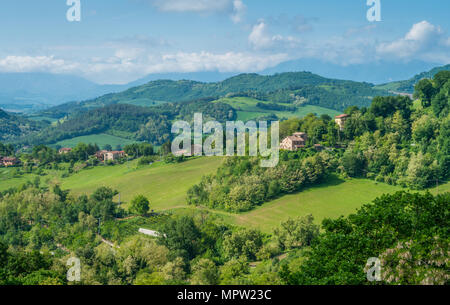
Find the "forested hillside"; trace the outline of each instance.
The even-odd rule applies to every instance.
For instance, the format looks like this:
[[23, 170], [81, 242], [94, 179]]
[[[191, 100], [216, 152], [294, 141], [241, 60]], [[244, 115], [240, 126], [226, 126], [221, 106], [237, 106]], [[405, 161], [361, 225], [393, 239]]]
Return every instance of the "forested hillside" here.
[[[425, 85], [417, 84], [415, 95], [419, 97], [421, 104], [414, 105], [412, 100], [406, 96], [375, 97], [369, 108], [350, 107], [345, 111], [349, 116], [342, 132], [333, 119], [326, 115], [320, 117], [309, 115], [303, 118], [293, 118], [280, 123], [280, 138], [284, 137], [300, 131], [308, 133], [307, 148], [296, 152], [281, 152], [280, 163], [276, 168], [259, 168], [256, 158], [233, 159], [224, 164], [215, 175], [204, 176], [202, 182], [190, 189], [188, 195], [188, 202], [194, 205], [200, 205], [237, 212], [250, 210], [279, 195], [300, 191], [309, 185], [316, 184], [324, 180], [332, 172], [348, 177], [363, 177], [394, 185], [398, 185], [412, 189], [423, 189], [448, 179], [450, 171], [450, 71], [441, 71], [431, 80], [424, 80]], [[313, 150], [313, 144], [320, 144], [329, 149], [320, 153]]]
[[45, 122], [36, 122], [25, 118], [19, 115], [15, 115], [4, 111], [0, 108], [0, 141], [8, 141], [16, 137], [24, 136], [41, 129], [49, 124]]
[[438, 73], [442, 71], [450, 71], [450, 65], [445, 65], [445, 66], [433, 68], [432, 70], [418, 74], [408, 80], [389, 83], [376, 86], [376, 88], [395, 91], [397, 92], [412, 93], [414, 92], [414, 87], [420, 80], [425, 79], [430, 79], [434, 77]]
[[210, 103], [210, 99], [205, 99], [175, 104], [171, 103], [154, 107], [143, 107], [125, 104], [113, 104], [100, 108], [90, 110], [86, 112], [75, 114], [67, 120], [57, 124], [29, 134], [27, 136], [16, 138], [16, 143], [35, 145], [44, 144], [52, 144], [59, 141], [85, 135], [105, 133], [139, 141], [145, 141], [157, 144], [161, 144], [169, 140], [171, 136], [171, 127], [173, 119], [180, 119], [191, 121], [192, 117], [195, 112], [200, 112], [204, 114], [205, 119], [214, 119], [223, 122], [227, 120], [233, 120], [236, 115], [234, 110], [231, 106], [221, 103]]
[[387, 91], [375, 89], [372, 84], [349, 81], [329, 79], [307, 72], [279, 73], [269, 77], [256, 74], [242, 74], [217, 83], [204, 83], [184, 80], [178, 81], [162, 80], [150, 82], [144, 85], [132, 88], [120, 93], [105, 95], [96, 99], [80, 102], [69, 103], [54, 107], [42, 112], [43, 115], [58, 118], [77, 112], [108, 105], [122, 103], [146, 106], [152, 106], [169, 102], [179, 102], [210, 97], [241, 96], [249, 96], [272, 102], [299, 103], [320, 106], [331, 109], [342, 110], [351, 105], [368, 106], [372, 97], [379, 95], [388, 95]]

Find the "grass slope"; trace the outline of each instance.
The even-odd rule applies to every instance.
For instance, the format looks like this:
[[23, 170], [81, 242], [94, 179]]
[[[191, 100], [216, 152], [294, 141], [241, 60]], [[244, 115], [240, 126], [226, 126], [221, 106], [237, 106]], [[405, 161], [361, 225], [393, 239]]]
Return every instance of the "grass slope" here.
[[[315, 222], [319, 224], [326, 218], [330, 218], [334, 219], [354, 213], [359, 208], [363, 205], [371, 202], [376, 198], [383, 194], [406, 190], [398, 186], [393, 186], [382, 183], [378, 183], [371, 180], [363, 179], [341, 180], [337, 178], [333, 178], [327, 183], [317, 186], [309, 188], [297, 193], [283, 196], [267, 203], [249, 212], [239, 214], [235, 214], [203, 208], [191, 208], [193, 207], [173, 209], [173, 212], [177, 214], [193, 214], [202, 209], [218, 215], [226, 222], [241, 226], [260, 229], [262, 232], [270, 233], [284, 221], [290, 218], [311, 214], [315, 217]], [[450, 191], [450, 183], [439, 186], [439, 193]], [[436, 188], [430, 190], [431, 193], [437, 194]]]
[[111, 135], [107, 134], [93, 134], [95, 135], [82, 136], [69, 139], [57, 142], [54, 146], [58, 145], [62, 147], [68, 147], [73, 148], [79, 143], [93, 144], [97, 144], [101, 148], [107, 144], [111, 145], [114, 149], [117, 145], [126, 146], [124, 145], [135, 143], [136, 141], [131, 140]]
[[[303, 117], [310, 113], [315, 113], [318, 115], [327, 114], [333, 117], [341, 113], [335, 110], [312, 105], [299, 106], [295, 112], [285, 111], [279, 111], [262, 109], [257, 107], [257, 103], [262, 102], [262, 101], [256, 99], [245, 97], [235, 97], [231, 98], [223, 98], [214, 102], [221, 102], [229, 105], [236, 109], [238, 117], [236, 118], [239, 120], [246, 121], [254, 119], [272, 114], [276, 115], [281, 118]], [[292, 106], [292, 104], [287, 104], [277, 103], [280, 105], [288, 106]]]
[[151, 203], [151, 209], [159, 210], [186, 205], [186, 194], [188, 189], [195, 184], [199, 183], [203, 175], [215, 172], [222, 162], [222, 158], [200, 158], [177, 164], [172, 164], [156, 163], [152, 165], [136, 168], [136, 163], [125, 164], [111, 167], [108, 166], [85, 170], [62, 180], [62, 188], [69, 189], [76, 194], [89, 193], [102, 186], [107, 186], [117, 190], [121, 193], [121, 201], [128, 203], [135, 195], [142, 194], [148, 197]]
[[[69, 189], [76, 194], [89, 194], [99, 187], [106, 186], [116, 189], [121, 193], [121, 201], [126, 205], [136, 194], [143, 194], [150, 199], [152, 209], [156, 211], [170, 211], [176, 214], [193, 214], [203, 210], [220, 216], [225, 222], [240, 226], [256, 228], [269, 233], [282, 222], [289, 218], [311, 214], [315, 217], [315, 221], [319, 223], [325, 218], [336, 218], [350, 214], [363, 205], [386, 193], [391, 193], [406, 189], [364, 179], [341, 180], [335, 177], [322, 185], [311, 187], [295, 194], [286, 195], [265, 204], [249, 212], [236, 214], [199, 207], [188, 206], [185, 199], [187, 190], [193, 185], [198, 183], [203, 175], [215, 172], [221, 163], [223, 158], [208, 158], [204, 157], [191, 160], [178, 164], [155, 163], [149, 166], [136, 167], [136, 161], [121, 165], [98, 167], [83, 170], [66, 178], [61, 178], [61, 172], [50, 171], [48, 176], [41, 177], [41, 181], [47, 185], [57, 182], [62, 184], [63, 189]], [[17, 178], [11, 178], [12, 168], [0, 168], [0, 191], [22, 184], [28, 181], [33, 181], [34, 175], [27, 175]], [[450, 182], [429, 190], [434, 194], [450, 191]]]

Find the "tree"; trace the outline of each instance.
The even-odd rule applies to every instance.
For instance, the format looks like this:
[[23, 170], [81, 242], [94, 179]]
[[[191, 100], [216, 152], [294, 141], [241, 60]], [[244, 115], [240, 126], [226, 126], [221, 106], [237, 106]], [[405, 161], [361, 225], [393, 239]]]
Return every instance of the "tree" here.
[[277, 240], [279, 246], [282, 250], [295, 248], [300, 247], [310, 246], [313, 240], [318, 236], [319, 232], [319, 226], [314, 224], [314, 218], [311, 214], [303, 217], [299, 217], [295, 219], [289, 219], [282, 223], [280, 227], [275, 229], [274, 232], [275, 239]]
[[164, 223], [161, 229], [164, 234], [159, 237], [159, 242], [167, 247], [171, 251], [170, 254], [173, 257], [182, 257], [188, 260], [192, 260], [197, 255], [201, 245], [199, 243], [201, 237], [201, 233], [191, 217], [183, 216], [183, 217], [172, 219]]
[[139, 195], [135, 197], [134, 198], [131, 202], [130, 209], [131, 212], [140, 215], [145, 215], [148, 213], [149, 209], [149, 201], [146, 197], [142, 195]]
[[427, 107], [430, 106], [431, 100], [434, 95], [436, 91], [436, 90], [433, 86], [433, 82], [429, 79], [421, 79], [415, 86], [414, 98], [415, 97], [421, 99], [422, 105], [423, 107]]
[[192, 272], [191, 283], [194, 285], [217, 285], [219, 282], [219, 270], [217, 266], [212, 261], [208, 259], [202, 258], [194, 264], [192, 268]]
[[449, 80], [450, 80], [450, 71], [440, 71], [434, 76], [433, 80], [436, 88], [440, 89], [441, 88], [442, 88], [445, 83]]
[[224, 240], [223, 245], [224, 253], [227, 258], [238, 258], [242, 256], [252, 260], [256, 259], [256, 255], [263, 245], [262, 236], [260, 232], [252, 229], [239, 229], [231, 234], [226, 236]]
[[347, 150], [344, 154], [341, 161], [344, 169], [347, 174], [351, 177], [358, 177], [363, 176], [364, 173], [365, 161], [363, 154], [360, 152], [354, 152], [351, 150]]
[[246, 276], [250, 273], [249, 263], [245, 257], [239, 258], [234, 258], [226, 262], [220, 269], [220, 285], [240, 285], [247, 284]]
[[184, 270], [185, 264], [182, 257], [177, 257], [174, 261], [170, 262], [169, 262], [163, 267], [161, 271], [166, 281], [170, 282], [175, 284], [180, 283], [186, 278], [186, 273]]

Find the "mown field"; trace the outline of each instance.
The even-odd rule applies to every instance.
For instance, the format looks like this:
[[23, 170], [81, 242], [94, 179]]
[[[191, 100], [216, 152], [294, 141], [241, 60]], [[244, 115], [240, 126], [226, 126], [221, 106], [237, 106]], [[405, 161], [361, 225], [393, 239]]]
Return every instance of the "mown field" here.
[[107, 134], [96, 134], [94, 135], [82, 136], [69, 139], [58, 142], [53, 146], [58, 145], [62, 147], [68, 147], [73, 148], [79, 143], [93, 144], [97, 144], [101, 148], [107, 144], [111, 145], [113, 149], [118, 145], [124, 146], [125, 145], [135, 143], [136, 141], [123, 138]]
[[[216, 101], [228, 104], [237, 110], [238, 120], [246, 121], [255, 119], [256, 118], [273, 114], [277, 115], [280, 118], [303, 117], [310, 113], [314, 113], [318, 115], [327, 114], [333, 117], [340, 114], [338, 111], [317, 106], [309, 105], [299, 106], [295, 112], [287, 111], [283, 111], [267, 110], [257, 107], [257, 103], [262, 102], [262, 101], [256, 99], [244, 97], [236, 97], [232, 98], [223, 98]], [[276, 104], [287, 106], [292, 106], [292, 104], [286, 104], [278, 103]]]

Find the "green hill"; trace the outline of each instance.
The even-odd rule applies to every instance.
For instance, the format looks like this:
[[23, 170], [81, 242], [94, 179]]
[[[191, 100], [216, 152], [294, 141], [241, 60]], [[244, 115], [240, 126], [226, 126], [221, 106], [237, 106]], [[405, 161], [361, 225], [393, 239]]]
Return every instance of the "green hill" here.
[[393, 82], [376, 86], [375, 88], [396, 92], [407, 93], [412, 94], [414, 91], [414, 87], [416, 83], [425, 78], [429, 78], [430, 79], [434, 77], [438, 72], [442, 71], [446, 71], [450, 70], [450, 64], [444, 66], [433, 68], [432, 70], [418, 74], [408, 80], [400, 81]]
[[0, 109], [0, 141], [7, 141], [15, 137], [20, 137], [31, 133], [31, 132], [39, 130], [49, 124], [43, 121], [38, 122], [36, 121], [30, 120], [22, 116], [6, 112]]
[[278, 103], [294, 103], [300, 101], [305, 104], [314, 105], [341, 111], [350, 105], [369, 106], [372, 96], [389, 95], [387, 91], [376, 89], [373, 84], [325, 78], [308, 72], [291, 72], [265, 76], [254, 74], [242, 74], [220, 82], [212, 83], [206, 83], [184, 80], [179, 81], [163, 80], [153, 81], [141, 86], [135, 87], [119, 93], [108, 94], [98, 98], [82, 102], [73, 102], [51, 108], [41, 113], [40, 115], [58, 118], [81, 111], [97, 108], [113, 104], [129, 104], [143, 106], [154, 106], [164, 103], [172, 102], [176, 103], [212, 97], [217, 98], [235, 96], [246, 96]]

